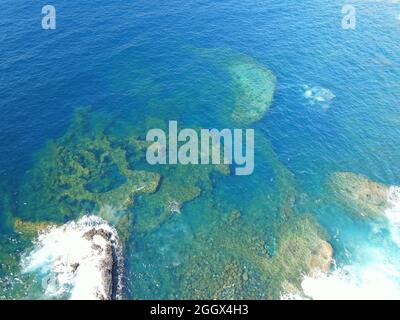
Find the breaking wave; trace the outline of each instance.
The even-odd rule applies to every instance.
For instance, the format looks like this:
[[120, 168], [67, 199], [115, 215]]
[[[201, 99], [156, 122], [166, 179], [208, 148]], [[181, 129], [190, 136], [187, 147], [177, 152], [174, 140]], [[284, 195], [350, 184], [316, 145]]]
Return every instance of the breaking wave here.
[[390, 230], [392, 239], [399, 248], [400, 246], [400, 187], [396, 186], [392, 186], [389, 188], [387, 201], [389, 206], [385, 211], [385, 216], [388, 220]]
[[76, 222], [70, 222], [62, 226], [50, 228], [41, 233], [35, 242], [33, 250], [23, 256], [21, 262], [23, 272], [36, 274], [41, 279], [44, 295], [50, 298], [67, 298], [76, 300], [85, 299], [104, 299], [119, 298], [121, 293], [123, 261], [117, 233], [105, 220], [95, 216], [85, 216]]
[[370, 265], [362, 266], [349, 265], [334, 271], [328, 275], [322, 275], [316, 278], [309, 277], [305, 277], [302, 283], [302, 288], [304, 296], [299, 295], [293, 298], [303, 299], [326, 300], [386, 300], [396, 300], [400, 298], [400, 286], [397, 280], [399, 276], [399, 272], [394, 265], [377, 264], [371, 263]]
[[334, 270], [326, 274], [321, 274], [316, 277], [305, 276], [301, 284], [302, 292], [298, 293], [283, 294], [281, 299], [304, 299], [327, 300], [337, 300], [341, 299], [350, 300], [396, 300], [400, 299], [400, 267], [398, 264], [399, 259], [400, 237], [400, 187], [396, 186], [388, 187], [387, 200], [388, 205], [384, 212], [387, 221], [382, 221], [377, 229], [386, 228], [390, 231], [389, 238], [393, 245], [382, 244], [381, 246], [371, 245], [369, 239], [363, 239], [362, 242], [355, 246], [357, 252], [354, 255], [353, 261], [349, 264], [341, 267], [334, 266]]

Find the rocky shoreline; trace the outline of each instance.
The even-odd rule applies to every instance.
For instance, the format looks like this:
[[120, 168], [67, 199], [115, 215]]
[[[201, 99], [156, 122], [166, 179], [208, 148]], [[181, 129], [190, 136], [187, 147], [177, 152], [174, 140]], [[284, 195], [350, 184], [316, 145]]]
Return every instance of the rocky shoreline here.
[[115, 229], [104, 220], [95, 216], [84, 216], [76, 222], [70, 222], [64, 225], [51, 227], [42, 231], [35, 243], [34, 249], [22, 260], [24, 273], [47, 273], [46, 281], [42, 283], [44, 291], [46, 296], [57, 298], [67, 298], [75, 300], [104, 300], [119, 299], [121, 295], [122, 285], [123, 261], [118, 235]]

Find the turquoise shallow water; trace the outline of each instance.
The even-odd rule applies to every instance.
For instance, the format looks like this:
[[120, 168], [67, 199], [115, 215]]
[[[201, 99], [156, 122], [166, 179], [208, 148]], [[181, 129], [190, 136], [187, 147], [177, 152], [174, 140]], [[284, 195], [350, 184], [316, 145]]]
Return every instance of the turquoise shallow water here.
[[[98, 209], [86, 204], [48, 202], [41, 192], [47, 188], [46, 181], [32, 174], [39, 163], [44, 163], [42, 153], [50, 139], [63, 137], [72, 124], [77, 107], [91, 105], [91, 110], [86, 117], [91, 124], [80, 135], [95, 135], [96, 127], [102, 128], [115, 145], [129, 136], [144, 138], [147, 123], [155, 124], [177, 119], [182, 127], [207, 128], [238, 127], [229, 119], [237, 90], [220, 61], [234, 63], [242, 55], [271, 70], [277, 78], [275, 95], [271, 107], [262, 119], [251, 125], [256, 131], [255, 173], [247, 177], [172, 168], [152, 168], [136, 157], [138, 150], [130, 150], [132, 167], [159, 172], [167, 183], [158, 195], [143, 194], [135, 196], [135, 204], [126, 211], [132, 216], [125, 255], [125, 297], [133, 299], [176, 298], [279, 298], [282, 277], [300, 283], [304, 272], [273, 273], [258, 258], [276, 256], [286, 233], [302, 236], [308, 227], [296, 227], [295, 218], [310, 215], [326, 230], [324, 236], [333, 247], [335, 263], [330, 272], [351, 267], [352, 281], [363, 288], [371, 269], [388, 277], [396, 295], [399, 284], [399, 248], [393, 239], [393, 225], [384, 221], [372, 221], [350, 213], [349, 208], [338, 203], [327, 185], [327, 179], [333, 172], [350, 171], [388, 185], [400, 185], [398, 139], [400, 135], [399, 6], [384, 2], [353, 2], [358, 14], [356, 30], [342, 30], [341, 1], [226, 1], [219, 3], [208, 1], [162, 1], [157, 3], [96, 0], [90, 4], [58, 3], [58, 30], [47, 32], [40, 28], [40, 7], [20, 1], [5, 1], [0, 17], [0, 112], [0, 179], [1, 195], [0, 228], [2, 237], [0, 297], [13, 298], [43, 297], [40, 285], [26, 275], [20, 275], [20, 255], [32, 246], [29, 241], [15, 234], [13, 226], [16, 216], [26, 220], [66, 222], [77, 217], [85, 210], [96, 214]], [[103, 173], [92, 187], [115, 188], [123, 179], [106, 165]], [[174, 190], [186, 200], [179, 214], [164, 214], [162, 204], [168, 200]], [[335, 95], [332, 100], [318, 101], [306, 95], [310, 88], [323, 88]], [[279, 260], [294, 269], [301, 267], [284, 254]], [[75, 140], [63, 139], [56, 143], [74, 146]], [[235, 212], [240, 212], [240, 221], [232, 225], [226, 221], [234, 220]], [[73, 215], [61, 215], [64, 206], [73, 211]], [[202, 191], [197, 197], [186, 196], [194, 190]], [[334, 285], [313, 285], [326, 291]], [[209, 54], [201, 54], [201, 49], [209, 49]]]

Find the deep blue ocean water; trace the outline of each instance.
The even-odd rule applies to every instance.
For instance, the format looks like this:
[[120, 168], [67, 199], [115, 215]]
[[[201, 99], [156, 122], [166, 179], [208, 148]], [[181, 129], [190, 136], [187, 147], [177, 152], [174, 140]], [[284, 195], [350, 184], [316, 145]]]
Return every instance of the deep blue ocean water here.
[[[91, 105], [94, 111], [105, 113], [114, 119], [132, 121], [147, 113], [166, 120], [177, 119], [189, 125], [209, 127], [220, 125], [214, 114], [226, 92], [217, 75], [209, 83], [206, 75], [216, 71], [190, 52], [190, 48], [227, 48], [250, 56], [270, 69], [277, 76], [277, 86], [273, 103], [267, 115], [255, 125], [271, 142], [278, 159], [292, 172], [302, 193], [314, 201], [305, 201], [303, 210], [314, 215], [331, 236], [337, 264], [347, 264], [353, 259], [363, 264], [363, 258], [356, 259], [364, 246], [380, 248], [393, 257], [400, 257], [399, 248], [390, 241], [387, 231], [373, 233], [373, 226], [344, 212], [343, 208], [315, 204], [324, 197], [326, 177], [332, 172], [349, 171], [362, 174], [388, 185], [399, 185], [400, 137], [400, 8], [398, 4], [357, 1], [353, 3], [357, 11], [356, 30], [344, 30], [341, 26], [343, 2], [326, 0], [284, 1], [156, 1], [57, 1], [57, 29], [46, 31], [41, 28], [41, 4], [17, 0], [3, 0], [0, 12], [0, 177], [10, 193], [17, 193], [27, 171], [33, 166], [35, 154], [45, 146], [47, 141], [62, 136], [67, 129], [77, 107]], [[201, 202], [188, 205], [183, 221], [172, 221], [150, 236], [138, 237], [127, 259], [128, 276], [127, 295], [131, 298], [170, 298], [174, 282], [158, 275], [168, 269], [166, 260], [180, 259], [177, 249], [181, 242], [191, 241], [191, 236], [202, 223], [199, 213], [203, 208]], [[235, 208], [252, 203], [270, 173], [257, 158], [255, 176], [247, 178], [227, 177], [215, 197]], [[336, 96], [327, 104], [313, 103], [304, 96], [307, 87], [321, 87], [329, 90]], [[131, 84], [134, 89], [134, 95], [125, 95]], [[165, 246], [162, 252], [154, 251], [161, 242]], [[249, 217], [249, 221], [257, 221], [257, 217]]]

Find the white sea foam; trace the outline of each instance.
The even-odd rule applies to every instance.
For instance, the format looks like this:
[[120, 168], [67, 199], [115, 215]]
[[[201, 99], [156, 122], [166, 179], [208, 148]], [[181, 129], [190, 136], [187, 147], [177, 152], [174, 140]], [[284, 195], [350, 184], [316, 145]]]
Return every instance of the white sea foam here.
[[391, 233], [392, 239], [400, 248], [400, 187], [396, 186], [391, 186], [388, 191], [387, 201], [388, 203], [388, 207], [384, 213], [389, 222], [389, 226]]
[[325, 108], [328, 108], [332, 100], [336, 97], [332, 92], [331, 90], [318, 86], [310, 87], [306, 85], [305, 87], [304, 85], [304, 97], [309, 100], [310, 104], [315, 105], [313, 104], [318, 104]]
[[[54, 227], [46, 231], [39, 236], [35, 243], [34, 249], [22, 258], [22, 268], [25, 273], [36, 273], [43, 278], [43, 287], [45, 295], [51, 297], [68, 297], [72, 299], [95, 299], [104, 298], [109, 296], [106, 282], [103, 275], [104, 261], [109, 258], [110, 252], [105, 249], [109, 243], [114, 248], [114, 252], [119, 258], [117, 262], [119, 270], [118, 285], [120, 287], [122, 260], [118, 247], [118, 238], [116, 230], [109, 225], [105, 220], [95, 216], [85, 216], [76, 222], [71, 222], [59, 227]], [[103, 230], [109, 235], [109, 239], [95, 233], [93, 237], [88, 237], [86, 232]]]
[[394, 266], [388, 265], [372, 264], [365, 266], [348, 266], [336, 270], [328, 275], [321, 275], [319, 278], [305, 277], [302, 283], [303, 294], [307, 297], [317, 300], [350, 300], [354, 299], [359, 300], [396, 299], [400, 299], [400, 287], [396, 279], [399, 275]]
[[400, 267], [398, 264], [398, 250], [400, 246], [400, 187], [396, 186], [391, 186], [387, 192], [387, 202], [388, 206], [384, 212], [387, 222], [381, 221], [383, 225], [379, 225], [377, 230], [376, 220], [372, 225], [373, 233], [379, 231], [382, 227], [386, 228], [385, 223], [388, 223], [388, 227], [390, 231], [390, 238], [394, 244], [390, 246], [386, 244], [378, 245], [372, 245], [369, 239], [360, 240], [354, 247], [356, 251], [352, 256], [352, 263], [348, 265], [340, 267], [335, 267], [333, 271], [327, 274], [323, 274], [316, 277], [305, 276], [301, 284], [302, 292], [286, 293], [282, 294], [282, 299], [303, 299], [330, 300], [343, 299], [372, 300], [385, 299], [396, 300], [400, 299]]
[[384, 261], [373, 261], [374, 257], [370, 257], [371, 259], [369, 263], [362, 264], [358, 263], [338, 268], [327, 274], [321, 274], [316, 277], [305, 276], [301, 284], [302, 292], [297, 292], [283, 293], [281, 299], [300, 300], [308, 299], [319, 300], [396, 300], [400, 299], [400, 286], [399, 279], [400, 273], [398, 268], [395, 264]]

